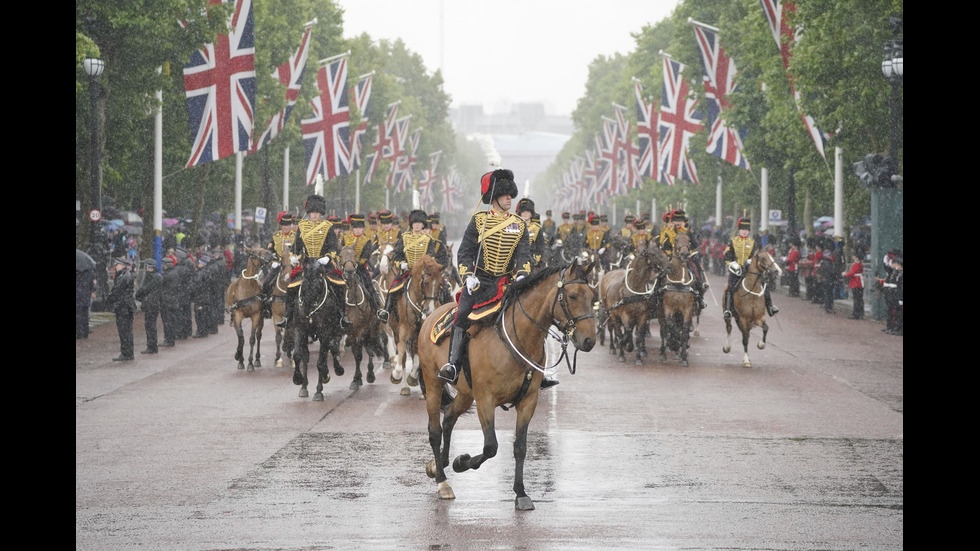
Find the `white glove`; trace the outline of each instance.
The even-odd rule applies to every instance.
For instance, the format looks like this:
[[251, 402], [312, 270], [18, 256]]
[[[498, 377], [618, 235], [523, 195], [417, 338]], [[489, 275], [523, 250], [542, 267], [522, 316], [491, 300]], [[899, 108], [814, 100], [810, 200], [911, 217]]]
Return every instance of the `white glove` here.
[[317, 262], [321, 265], [325, 266], [329, 264], [331, 260], [329, 256], [325, 256], [318, 259]]
[[604, 247], [599, 249], [598, 254], [603, 255], [605, 251], [605, 249]]
[[408, 270], [408, 266], [407, 262], [403, 262], [405, 261], [401, 262], [400, 267], [401, 270], [404, 271]]
[[271, 265], [273, 269], [278, 268], [280, 265], [280, 263], [276, 261], [274, 261]]
[[297, 265], [299, 261], [299, 257], [296, 255], [291, 255], [290, 257], [291, 263], [293, 266]]
[[382, 254], [387, 255], [389, 255], [394, 250], [392, 246], [389, 244], [390, 245], [386, 245], [384, 250]]
[[525, 275], [524, 276], [523, 274], [516, 277], [515, 281], [522, 281], [520, 280], [524, 279]]
[[737, 262], [733, 261], [729, 263], [728, 268], [730, 272], [737, 276], [741, 275], [742, 268]]
[[467, 290], [471, 295], [473, 291], [479, 288], [480, 284], [479, 280], [476, 276], [471, 274], [471, 275], [466, 276], [465, 287], [466, 285]]

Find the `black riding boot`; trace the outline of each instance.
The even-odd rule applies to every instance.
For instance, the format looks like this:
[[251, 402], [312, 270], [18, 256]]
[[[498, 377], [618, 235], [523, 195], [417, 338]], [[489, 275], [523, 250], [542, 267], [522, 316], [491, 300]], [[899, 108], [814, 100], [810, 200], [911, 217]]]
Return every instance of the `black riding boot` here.
[[724, 303], [724, 318], [726, 321], [731, 319], [732, 315], [732, 310], [733, 300], [731, 286], [725, 294]]
[[773, 305], [769, 288], [767, 286], [764, 293], [765, 303], [768, 315], [771, 317], [778, 313], [779, 309]]
[[448, 363], [441, 368], [438, 375], [440, 379], [455, 384], [458, 379], [459, 371], [457, 367], [465, 345], [466, 337], [466, 328], [458, 327], [454, 327], [452, 336]]
[[290, 292], [285, 295], [285, 311], [283, 319], [275, 325], [280, 328], [286, 328], [288, 325], [290, 320], [294, 314], [295, 306], [295, 296], [294, 298]]

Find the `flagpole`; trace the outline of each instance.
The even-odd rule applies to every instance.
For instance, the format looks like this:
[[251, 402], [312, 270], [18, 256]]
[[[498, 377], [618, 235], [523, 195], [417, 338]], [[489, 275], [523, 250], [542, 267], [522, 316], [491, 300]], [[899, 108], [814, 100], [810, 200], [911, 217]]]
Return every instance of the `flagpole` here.
[[242, 232], [242, 151], [235, 152], [235, 168], [236, 172], [235, 177], [235, 231], [237, 235], [241, 236]]
[[355, 189], [355, 212], [360, 213], [360, 167], [358, 167], [355, 172], [356, 176]]
[[289, 153], [290, 149], [288, 145], [284, 148], [283, 167], [283, 192], [282, 211], [289, 211]]
[[351, 50], [347, 50], [349, 51], [317, 61], [319, 65], [323, 65], [351, 54]]
[[688, 23], [693, 24], [712, 31], [716, 33], [720, 33], [720, 29], [697, 21], [690, 17], [688, 19]]
[[[154, 194], [153, 223], [154, 233], [153, 256], [157, 263], [157, 271], [162, 272], [162, 156], [162, 129], [163, 125], [162, 114], [162, 89], [158, 89], [155, 94], [158, 104], [155, 115], [154, 142]], [[157, 73], [162, 73], [163, 68], [159, 67]]]

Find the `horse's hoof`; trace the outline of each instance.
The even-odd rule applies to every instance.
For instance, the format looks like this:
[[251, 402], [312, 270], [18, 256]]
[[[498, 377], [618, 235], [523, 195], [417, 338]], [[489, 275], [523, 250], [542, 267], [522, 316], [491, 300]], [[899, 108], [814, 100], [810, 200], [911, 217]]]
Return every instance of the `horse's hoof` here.
[[638, 366], [642, 366], [643, 364], [642, 360], [638, 358], [639, 359], [636, 359], [634, 363]]
[[253, 364], [249, 364], [247, 368], [247, 371], [250, 372], [254, 372], [255, 370], [254, 366]]
[[301, 398], [305, 398], [309, 397], [309, 394], [307, 389], [304, 388], [299, 391], [299, 395], [297, 395]]
[[698, 330], [696, 330], [693, 332], [693, 336], [697, 337], [701, 335], [700, 334]]
[[402, 387], [400, 391], [400, 395], [405, 396], [410, 396], [411, 392], [410, 388], [406, 387]]
[[334, 366], [334, 371], [337, 376], [341, 376], [344, 375], [345, 371], [343, 367], [338, 365]]
[[313, 397], [313, 401], [321, 402], [324, 401], [324, 396], [322, 392], [316, 392]]
[[751, 368], [751, 362], [747, 361], [742, 363], [743, 367], [747, 368]]
[[393, 366], [392, 362], [388, 361], [384, 361], [386, 362], [383, 362], [383, 369], [387, 370], [392, 368]]
[[254, 367], [258, 368], [262, 367], [261, 363], [257, 358], [254, 363]]
[[351, 390], [356, 390], [360, 387], [362, 386], [362, 381], [359, 379], [353, 379], [349, 386], [350, 391]]
[[469, 454], [463, 454], [454, 459], [452, 466], [455, 473], [459, 473], [464, 472], [470, 468], [464, 465], [464, 462], [468, 462], [471, 457]]
[[435, 459], [432, 459], [427, 462], [426, 467], [426, 473], [429, 478], [435, 478], [437, 474], [437, 471]]
[[366, 376], [366, 379], [368, 383], [374, 383], [376, 379], [373, 371], [369, 371]]
[[444, 482], [439, 483], [438, 496], [441, 499], [448, 500], [455, 499], [455, 496], [452, 490], [447, 481], [442, 481]]
[[624, 363], [625, 363], [625, 358], [621, 356], [620, 358], [619, 356], [619, 362]]
[[418, 376], [414, 376], [410, 375], [407, 378], [406, 382], [410, 387], [414, 387], [418, 386], [419, 382], [419, 380]]
[[757, 346], [759, 350], [763, 350], [765, 348], [766, 344], [767, 343], [761, 342], [759, 342]]
[[722, 348], [724, 354], [725, 352], [726, 354], [730, 352], [731, 348], [727, 346], [726, 346]]
[[237, 369], [242, 370], [245, 368], [244, 364], [243, 362], [239, 362]]
[[283, 361], [280, 359], [275, 362], [275, 367], [278, 368], [282, 368], [283, 366]]
[[681, 366], [684, 367], [688, 367], [688, 365], [689, 365], [687, 360], [682, 360], [681, 362]]
[[515, 509], [523, 511], [535, 509], [534, 505], [531, 499], [527, 496], [522, 496], [515, 499]]
[[390, 381], [392, 384], [396, 384], [396, 385], [401, 383], [401, 377], [396, 378], [393, 374], [390, 377]]

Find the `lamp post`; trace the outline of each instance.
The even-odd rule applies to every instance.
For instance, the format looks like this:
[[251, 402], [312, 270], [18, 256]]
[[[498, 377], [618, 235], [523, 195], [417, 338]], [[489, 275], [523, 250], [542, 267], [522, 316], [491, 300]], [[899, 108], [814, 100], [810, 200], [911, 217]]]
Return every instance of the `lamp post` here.
[[[882, 73], [891, 85], [890, 99], [889, 152], [888, 157], [882, 161], [883, 166], [872, 180], [872, 201], [871, 272], [875, 278], [884, 273], [883, 258], [887, 251], [902, 247], [903, 239], [903, 191], [895, 184], [902, 179], [898, 175], [902, 110], [900, 104], [900, 90], [903, 80], [904, 59], [903, 52], [902, 19], [890, 16], [889, 21], [893, 37], [885, 45], [885, 56], [881, 65]], [[883, 298], [880, 293], [873, 293], [871, 302], [872, 314], [875, 319], [884, 319], [888, 314]]]
[[100, 155], [98, 142], [99, 130], [98, 104], [99, 88], [98, 80], [104, 70], [105, 65], [104, 61], [98, 58], [85, 58], [83, 62], [83, 67], [86, 73], [90, 77], [91, 117], [90, 127], [91, 131], [90, 156], [91, 185], [92, 201], [89, 218], [91, 226], [91, 245], [99, 242], [101, 207]]

